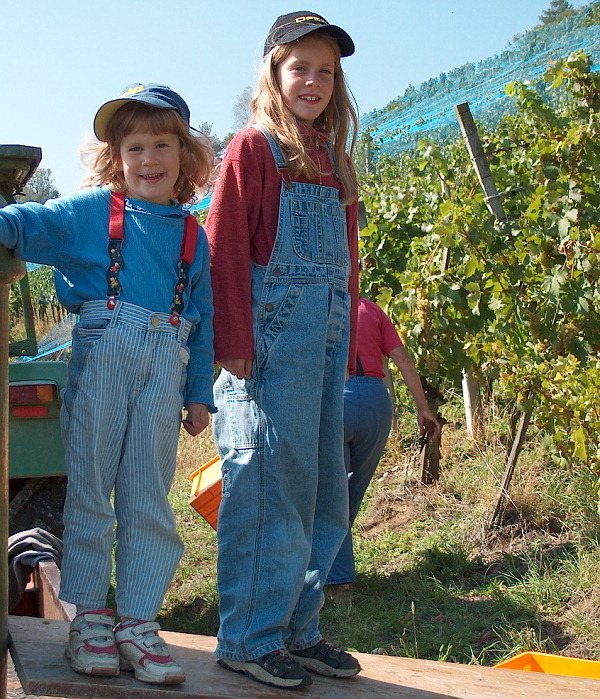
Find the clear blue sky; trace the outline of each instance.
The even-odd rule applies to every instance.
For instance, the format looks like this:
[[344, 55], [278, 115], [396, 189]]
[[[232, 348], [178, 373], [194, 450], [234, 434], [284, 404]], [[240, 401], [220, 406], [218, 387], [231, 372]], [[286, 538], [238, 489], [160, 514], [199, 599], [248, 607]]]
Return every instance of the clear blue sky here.
[[[352, 36], [357, 48], [354, 56], [344, 59], [343, 66], [361, 113], [382, 107], [403, 92], [409, 84], [415, 85], [469, 61], [476, 62], [503, 50], [514, 35], [532, 28], [551, 0], [313, 0], [305, 5], [287, 0], [213, 0], [104, 0], [96, 3], [88, 0], [4, 0], [0, 17], [2, 32], [0, 49], [3, 95], [0, 116], [0, 142], [43, 147], [43, 166], [51, 169], [59, 192], [66, 193], [78, 187], [83, 173], [76, 150], [85, 134], [90, 132], [94, 114], [103, 102], [118, 96], [125, 85], [134, 82], [156, 82], [166, 84], [181, 94], [191, 107], [192, 123], [210, 122], [216, 135], [225, 136], [233, 127], [233, 105], [246, 86], [254, 86], [266, 32], [279, 14], [306, 9], [320, 13], [332, 24], [339, 24]], [[574, 1], [576, 8], [588, 3]]]

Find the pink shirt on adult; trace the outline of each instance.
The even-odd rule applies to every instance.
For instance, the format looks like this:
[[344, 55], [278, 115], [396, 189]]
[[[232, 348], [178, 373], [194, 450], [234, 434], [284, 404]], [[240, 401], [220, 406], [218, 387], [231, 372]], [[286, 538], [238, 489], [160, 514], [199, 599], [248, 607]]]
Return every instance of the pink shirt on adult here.
[[[263, 134], [255, 128], [250, 127], [238, 132], [229, 144], [222, 163], [205, 226], [211, 255], [211, 273], [214, 301], [214, 345], [216, 361], [232, 359], [253, 359], [253, 339], [251, 301], [251, 260], [261, 265], [268, 264], [277, 233], [282, 176], [276, 168], [268, 142]], [[356, 311], [358, 304], [358, 241], [357, 202], [345, 207], [352, 273], [349, 284], [352, 302], [349, 365], [353, 369], [356, 351]], [[304, 135], [310, 145], [310, 154], [323, 173], [318, 184], [340, 189], [340, 184], [333, 174], [324, 134], [310, 127], [302, 126]], [[309, 182], [305, 177], [294, 176], [292, 181]]]
[[396, 329], [387, 315], [377, 304], [360, 296], [358, 310], [358, 352], [364, 375], [367, 376], [384, 378], [382, 355], [389, 357], [391, 351], [403, 344]]

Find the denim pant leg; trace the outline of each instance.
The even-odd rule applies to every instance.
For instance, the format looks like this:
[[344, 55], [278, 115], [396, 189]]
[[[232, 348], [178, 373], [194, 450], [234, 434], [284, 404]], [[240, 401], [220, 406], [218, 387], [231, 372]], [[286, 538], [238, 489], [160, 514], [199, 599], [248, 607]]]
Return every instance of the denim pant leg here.
[[339, 584], [355, 581], [355, 568], [351, 527], [359, 511], [363, 498], [385, 448], [392, 422], [392, 403], [387, 389], [381, 378], [353, 376], [346, 383], [344, 391], [344, 435], [347, 458], [346, 466], [350, 477], [348, 481], [350, 520], [350, 526], [327, 578], [327, 584]]
[[[219, 412], [214, 416], [213, 427], [223, 466], [223, 496], [219, 513], [219, 544], [218, 577], [221, 621], [216, 655], [241, 660], [254, 658], [287, 645], [298, 648], [318, 641], [318, 612], [323, 601], [322, 589], [325, 575], [347, 527], [347, 503], [342, 487], [345, 477], [342, 454], [342, 423], [340, 411], [338, 432], [327, 439], [323, 434], [332, 417], [321, 424], [322, 403], [337, 391], [337, 405], [341, 407], [344, 371], [339, 368], [346, 362], [348, 304], [345, 291], [343, 309], [330, 311], [332, 293], [327, 284], [313, 284], [287, 296], [290, 307], [284, 330], [280, 328], [270, 337], [265, 337], [255, 361], [255, 378], [241, 381], [223, 370], [215, 385], [215, 399]], [[328, 454], [324, 487], [319, 486], [324, 473], [318, 462], [325, 450]], [[318, 435], [322, 433], [325, 441], [320, 445]], [[315, 330], [307, 336], [307, 326]], [[326, 385], [339, 375], [330, 387]]]
[[346, 349], [330, 368], [331, 374], [327, 390], [323, 392], [319, 452], [319, 478], [312, 544], [312, 554], [306, 574], [304, 587], [290, 625], [290, 632], [286, 639], [286, 645], [291, 650], [308, 648], [322, 639], [319, 629], [319, 613], [324, 601], [324, 588], [327, 575], [348, 527], [347, 475], [344, 463], [343, 428], [343, 388], [347, 366]]

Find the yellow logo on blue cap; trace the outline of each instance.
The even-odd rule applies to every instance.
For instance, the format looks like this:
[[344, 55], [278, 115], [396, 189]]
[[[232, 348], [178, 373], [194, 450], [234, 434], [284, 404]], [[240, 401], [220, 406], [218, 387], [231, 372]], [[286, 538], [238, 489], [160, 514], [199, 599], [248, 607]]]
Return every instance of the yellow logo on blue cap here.
[[124, 98], [140, 92], [146, 89], [145, 86], [140, 84], [141, 85], [133, 85], [128, 88], [123, 94], [118, 97], [120, 98]]

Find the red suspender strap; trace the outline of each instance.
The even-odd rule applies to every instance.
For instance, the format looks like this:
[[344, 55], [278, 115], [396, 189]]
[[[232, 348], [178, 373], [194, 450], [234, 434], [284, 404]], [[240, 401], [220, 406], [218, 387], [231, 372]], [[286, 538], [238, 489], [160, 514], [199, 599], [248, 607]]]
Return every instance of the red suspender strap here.
[[189, 283], [189, 271], [195, 255], [199, 229], [197, 219], [189, 213], [185, 220], [184, 227], [184, 234], [181, 247], [180, 255], [178, 279], [174, 293], [174, 301], [171, 307], [171, 312], [170, 321], [172, 325], [179, 325], [179, 315], [184, 311], [184, 305], [183, 294]]
[[[125, 194], [111, 193], [109, 221], [109, 237], [108, 252], [110, 260], [110, 265], [106, 275], [108, 284], [107, 293], [107, 307], [112, 310], [116, 307], [116, 300], [121, 294], [121, 285], [119, 279], [119, 273], [123, 265], [123, 259], [121, 251], [124, 237]], [[175, 326], [180, 323], [180, 316], [184, 308], [183, 294], [189, 283], [189, 270], [195, 256], [199, 231], [198, 223], [195, 217], [190, 214], [186, 217], [184, 224], [184, 233], [181, 246], [180, 259], [178, 267], [178, 279], [175, 287], [173, 304], [171, 308], [170, 323]]]
[[122, 288], [119, 279], [119, 273], [123, 265], [123, 259], [121, 251], [124, 237], [124, 226], [125, 198], [124, 194], [111, 193], [109, 219], [109, 236], [108, 245], [109, 267], [106, 273], [107, 287], [107, 307], [112, 311], [116, 305], [116, 299], [120, 296]]
[[125, 204], [125, 195], [123, 194], [111, 192], [109, 227], [109, 239], [123, 239]]
[[194, 259], [197, 244], [199, 228], [197, 219], [190, 213], [185, 219], [184, 234], [181, 249], [180, 258], [189, 265], [191, 265]]

